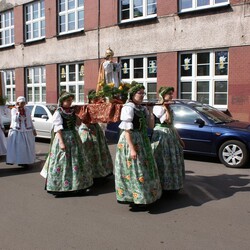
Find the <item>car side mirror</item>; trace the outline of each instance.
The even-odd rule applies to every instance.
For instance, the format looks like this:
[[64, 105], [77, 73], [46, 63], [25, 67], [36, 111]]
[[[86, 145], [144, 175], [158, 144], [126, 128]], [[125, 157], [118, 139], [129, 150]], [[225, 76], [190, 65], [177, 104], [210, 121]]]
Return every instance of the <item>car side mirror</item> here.
[[44, 119], [48, 120], [48, 116], [46, 115], [42, 115], [41, 118]]
[[199, 127], [203, 127], [205, 124], [204, 120], [203, 120], [199, 118], [197, 119], [195, 119], [194, 123], [199, 125]]

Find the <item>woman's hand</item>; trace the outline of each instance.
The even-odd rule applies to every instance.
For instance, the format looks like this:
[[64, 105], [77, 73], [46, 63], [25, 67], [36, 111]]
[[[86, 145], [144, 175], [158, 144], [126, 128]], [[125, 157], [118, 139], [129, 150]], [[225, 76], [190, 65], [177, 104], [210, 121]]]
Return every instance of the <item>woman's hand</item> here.
[[65, 144], [63, 144], [65, 143], [61, 141], [60, 140], [59, 145], [62, 150], [65, 150], [66, 148]]
[[130, 153], [132, 159], [135, 160], [137, 157], [137, 153], [135, 149], [132, 149]]
[[36, 136], [37, 136], [37, 133], [35, 129], [33, 129], [33, 135]]
[[183, 140], [181, 139], [179, 139], [180, 143], [183, 148], [185, 148], [185, 144]]

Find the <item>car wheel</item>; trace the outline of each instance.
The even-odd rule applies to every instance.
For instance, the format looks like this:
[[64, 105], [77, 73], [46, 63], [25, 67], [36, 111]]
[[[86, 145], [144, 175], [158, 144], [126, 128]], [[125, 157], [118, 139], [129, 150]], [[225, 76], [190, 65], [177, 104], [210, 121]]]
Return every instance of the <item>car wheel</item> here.
[[219, 150], [219, 158], [220, 160], [225, 166], [233, 168], [238, 168], [243, 167], [246, 163], [248, 159], [248, 152], [246, 147], [245, 144], [239, 141], [233, 140], [229, 140], [231, 141], [227, 141], [222, 144]]

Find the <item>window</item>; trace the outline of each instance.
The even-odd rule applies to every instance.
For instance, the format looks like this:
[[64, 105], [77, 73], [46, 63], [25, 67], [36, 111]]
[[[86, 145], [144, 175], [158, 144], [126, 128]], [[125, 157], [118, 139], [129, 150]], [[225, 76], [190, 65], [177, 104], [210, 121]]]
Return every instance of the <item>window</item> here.
[[0, 48], [2, 47], [9, 46], [14, 44], [14, 15], [13, 10], [2, 13], [0, 13]]
[[157, 60], [156, 56], [150, 56], [148, 57], [123, 58], [121, 60], [121, 67], [122, 65], [121, 74], [121, 80], [124, 82], [131, 83], [132, 81], [136, 81], [143, 84], [145, 88], [145, 92], [147, 93], [146, 99], [151, 100], [156, 100], [157, 96]]
[[36, 102], [46, 102], [46, 71], [44, 66], [42, 66], [40, 67], [27, 68], [26, 71], [26, 88], [28, 100], [26, 101], [35, 103]]
[[228, 96], [228, 50], [216, 50], [214, 51], [210, 51], [187, 53], [180, 53], [180, 98], [183, 99], [190, 99], [194, 100], [214, 106], [218, 108], [227, 108]]
[[157, 0], [120, 0], [120, 18], [121, 22], [132, 21], [153, 17], [155, 17], [157, 12]]
[[16, 99], [15, 88], [15, 71], [13, 70], [6, 70], [4, 71], [3, 72], [3, 80], [4, 92], [4, 96], [7, 97], [7, 101], [11, 103], [15, 103]]
[[29, 41], [41, 39], [45, 37], [45, 11], [44, 0], [39, 0], [41, 1], [36, 1], [26, 5], [25, 8], [25, 27], [26, 41]]
[[219, 6], [221, 6], [229, 4], [229, 0], [179, 0], [179, 6], [180, 12], [182, 12], [196, 10], [208, 8]]
[[46, 111], [43, 107], [39, 106], [36, 106], [34, 114], [34, 117], [38, 118], [47, 117], [48, 119], [48, 115]]
[[78, 64], [63, 64], [59, 66], [59, 69], [60, 93], [63, 91], [67, 91], [74, 94], [75, 96], [74, 102], [79, 103], [84, 103], [84, 66], [83, 62]]
[[200, 118], [200, 116], [193, 110], [188, 107], [183, 106], [179, 105], [171, 105], [171, 109], [173, 110], [174, 114], [174, 123], [181, 123], [194, 124], [194, 122], [195, 120]]
[[84, 0], [60, 0], [58, 1], [59, 7], [58, 5], [59, 13], [59, 21], [58, 19], [59, 27], [59, 34], [60, 34], [79, 31], [84, 29]]

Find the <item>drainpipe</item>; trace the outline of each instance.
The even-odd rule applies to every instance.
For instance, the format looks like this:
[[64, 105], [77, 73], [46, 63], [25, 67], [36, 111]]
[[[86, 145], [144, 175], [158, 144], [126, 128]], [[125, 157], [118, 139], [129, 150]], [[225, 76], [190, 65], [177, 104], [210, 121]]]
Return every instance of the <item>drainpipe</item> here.
[[98, 0], [98, 25], [97, 29], [98, 35], [98, 65], [100, 65], [100, 0]]

